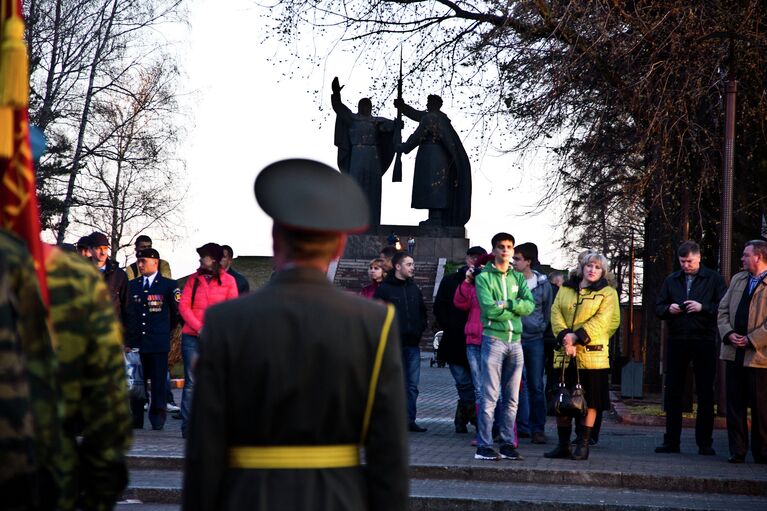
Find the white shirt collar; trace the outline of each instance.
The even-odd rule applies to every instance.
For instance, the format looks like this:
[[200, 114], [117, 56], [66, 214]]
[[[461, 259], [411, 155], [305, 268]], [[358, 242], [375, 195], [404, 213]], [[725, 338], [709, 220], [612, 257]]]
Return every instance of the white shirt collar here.
[[158, 274], [158, 272], [154, 272], [153, 274], [147, 276], [143, 276], [142, 285], [143, 287], [144, 281], [144, 280], [148, 280], [149, 282], [149, 284], [150, 288], [152, 284]]

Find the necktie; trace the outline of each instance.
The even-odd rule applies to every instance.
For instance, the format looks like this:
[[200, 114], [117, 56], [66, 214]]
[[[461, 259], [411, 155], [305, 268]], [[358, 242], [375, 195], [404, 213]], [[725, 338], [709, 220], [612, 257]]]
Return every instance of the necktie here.
[[144, 279], [143, 290], [145, 290], [145, 291], [149, 289], [149, 279], [147, 278]]

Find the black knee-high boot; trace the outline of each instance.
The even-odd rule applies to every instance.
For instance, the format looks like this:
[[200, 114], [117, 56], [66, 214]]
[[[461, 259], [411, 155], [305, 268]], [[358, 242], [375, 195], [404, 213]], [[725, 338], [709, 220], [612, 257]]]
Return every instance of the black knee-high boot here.
[[582, 436], [579, 443], [576, 446], [575, 450], [572, 455], [572, 460], [587, 460], [589, 455], [589, 442], [592, 428], [584, 425], [582, 428]]
[[568, 424], [567, 426], [557, 426], [558, 438], [558, 445], [552, 450], [544, 454], [544, 457], [549, 458], [571, 458], [570, 439], [572, 431], [572, 424]]

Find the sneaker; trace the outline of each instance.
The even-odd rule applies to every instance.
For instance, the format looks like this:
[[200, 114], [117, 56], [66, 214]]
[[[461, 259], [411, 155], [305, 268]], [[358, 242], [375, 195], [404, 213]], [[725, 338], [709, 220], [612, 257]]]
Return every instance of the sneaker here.
[[500, 460], [501, 456], [493, 448], [489, 447], [478, 447], [476, 452], [474, 456], [475, 459], [484, 460]]
[[178, 411], [172, 412], [171, 416], [173, 419], [180, 420], [182, 419], [181, 411], [180, 410]]
[[500, 447], [500, 456], [503, 458], [513, 460], [524, 460], [524, 458], [515, 448], [512, 444], [505, 444]]
[[547, 440], [545, 434], [542, 432], [534, 432], [532, 436], [532, 443], [535, 444], [546, 444]]
[[167, 412], [173, 412], [180, 411], [180, 407], [172, 403], [168, 403], [167, 402], [166, 407]]
[[699, 447], [698, 451], [699, 455], [714, 455], [716, 454], [715, 450], [711, 447], [709, 446], [705, 446], [707, 447]]
[[146, 402], [143, 408], [144, 411], [148, 411], [149, 409], [149, 404], [147, 403]]

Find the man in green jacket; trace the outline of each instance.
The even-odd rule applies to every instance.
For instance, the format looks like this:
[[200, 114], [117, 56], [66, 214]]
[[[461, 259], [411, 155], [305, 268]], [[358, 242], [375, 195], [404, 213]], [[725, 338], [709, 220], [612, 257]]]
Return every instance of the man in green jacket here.
[[[492, 240], [494, 262], [485, 266], [482, 272], [475, 279], [483, 332], [481, 352], [481, 379], [482, 383], [479, 422], [479, 440], [475, 459], [496, 460], [503, 458], [518, 460], [524, 459], [516, 449], [516, 440], [514, 432], [520, 384], [524, 362], [521, 340], [522, 326], [521, 317], [531, 314], [535, 307], [535, 301], [527, 285], [524, 275], [511, 268], [510, 261], [514, 253], [514, 236], [502, 232], [495, 235]], [[499, 411], [503, 416], [499, 418], [501, 441], [499, 452], [493, 449], [492, 429], [496, 407], [500, 396], [502, 402]]]

